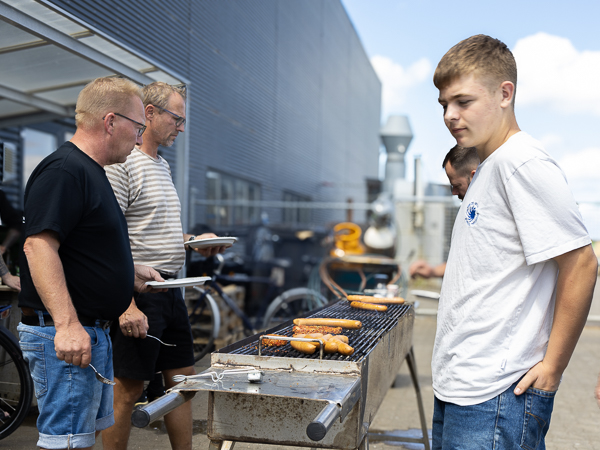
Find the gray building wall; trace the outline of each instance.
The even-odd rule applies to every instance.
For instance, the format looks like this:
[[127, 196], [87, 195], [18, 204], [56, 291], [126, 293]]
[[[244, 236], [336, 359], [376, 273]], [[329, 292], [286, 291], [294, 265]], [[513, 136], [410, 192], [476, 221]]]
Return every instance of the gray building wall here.
[[[187, 131], [190, 139], [190, 185], [201, 199], [206, 196], [206, 171], [211, 169], [261, 184], [262, 200], [282, 200], [284, 190], [318, 201], [366, 201], [367, 191], [366, 178], [377, 178], [378, 163], [381, 85], [340, 1], [324, 0], [300, 1], [278, 0], [76, 0], [51, 0], [54, 4], [159, 63], [168, 67], [191, 81]], [[311, 220], [318, 224], [344, 220], [345, 212], [341, 210], [314, 210]], [[204, 207], [195, 207], [189, 224], [206, 221]], [[172, 147], [161, 152], [176, 171], [175, 153]], [[281, 210], [269, 210], [270, 221], [277, 223], [281, 217]], [[355, 220], [364, 220], [364, 215], [355, 215]]]

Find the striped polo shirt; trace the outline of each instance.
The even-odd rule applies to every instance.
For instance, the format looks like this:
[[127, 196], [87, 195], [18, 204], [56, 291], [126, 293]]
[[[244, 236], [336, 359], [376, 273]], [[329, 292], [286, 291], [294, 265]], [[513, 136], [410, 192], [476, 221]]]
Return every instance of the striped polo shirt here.
[[181, 205], [172, 180], [170, 168], [166, 160], [159, 156], [155, 159], [135, 147], [124, 163], [104, 167], [118, 202], [126, 218], [133, 257], [135, 264], [149, 265], [159, 271], [174, 275], [182, 268], [185, 258], [181, 220]]

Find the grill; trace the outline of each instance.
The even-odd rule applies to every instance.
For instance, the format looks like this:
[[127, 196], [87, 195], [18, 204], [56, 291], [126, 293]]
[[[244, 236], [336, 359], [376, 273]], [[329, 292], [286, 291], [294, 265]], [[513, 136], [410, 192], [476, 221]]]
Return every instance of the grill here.
[[409, 305], [390, 305], [386, 312], [352, 309], [347, 301], [343, 300], [310, 313], [305, 316], [360, 320], [363, 328], [356, 330], [342, 329], [354, 351], [353, 355], [327, 354], [318, 351], [311, 356], [290, 348], [289, 344], [282, 347], [263, 347], [261, 337], [275, 334], [292, 338], [293, 324], [288, 322], [259, 334], [244, 339], [211, 354], [211, 367], [197, 378], [187, 380], [179, 384], [165, 396], [134, 412], [132, 423], [137, 426], [144, 426], [190, 398], [199, 390], [209, 391], [208, 418], [207, 432], [212, 448], [219, 448], [224, 442], [235, 441], [323, 448], [355, 449], [368, 447], [369, 427], [387, 391], [394, 381], [403, 360], [407, 359], [417, 394], [423, 433], [422, 439], [388, 437], [384, 434], [371, 435], [372, 439], [420, 442], [430, 449], [412, 352], [413, 307]]

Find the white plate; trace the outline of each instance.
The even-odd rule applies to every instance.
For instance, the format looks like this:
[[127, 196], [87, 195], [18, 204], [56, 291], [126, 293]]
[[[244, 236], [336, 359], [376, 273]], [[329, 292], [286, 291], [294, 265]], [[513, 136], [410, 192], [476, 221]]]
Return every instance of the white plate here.
[[201, 285], [212, 278], [208, 277], [191, 277], [189, 278], [185, 278], [168, 280], [164, 282], [151, 281], [145, 284], [156, 288], [171, 288]]
[[237, 237], [217, 237], [215, 238], [198, 239], [191, 241], [187, 241], [183, 243], [192, 248], [207, 248], [221, 246], [231, 247], [238, 239]]

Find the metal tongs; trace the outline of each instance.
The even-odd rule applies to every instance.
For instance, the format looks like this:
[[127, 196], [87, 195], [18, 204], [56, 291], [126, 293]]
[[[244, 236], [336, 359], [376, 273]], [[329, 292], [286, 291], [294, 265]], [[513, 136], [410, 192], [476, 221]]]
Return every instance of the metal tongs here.
[[243, 369], [235, 369], [223, 370], [220, 374], [214, 371], [193, 375], [188, 376], [184, 375], [175, 375], [172, 379], [177, 383], [190, 380], [194, 380], [208, 377], [210, 376], [213, 382], [217, 382], [221, 381], [226, 375], [243, 374], [247, 374], [255, 376], [259, 376], [263, 373], [261, 371], [255, 368], [247, 368]]

